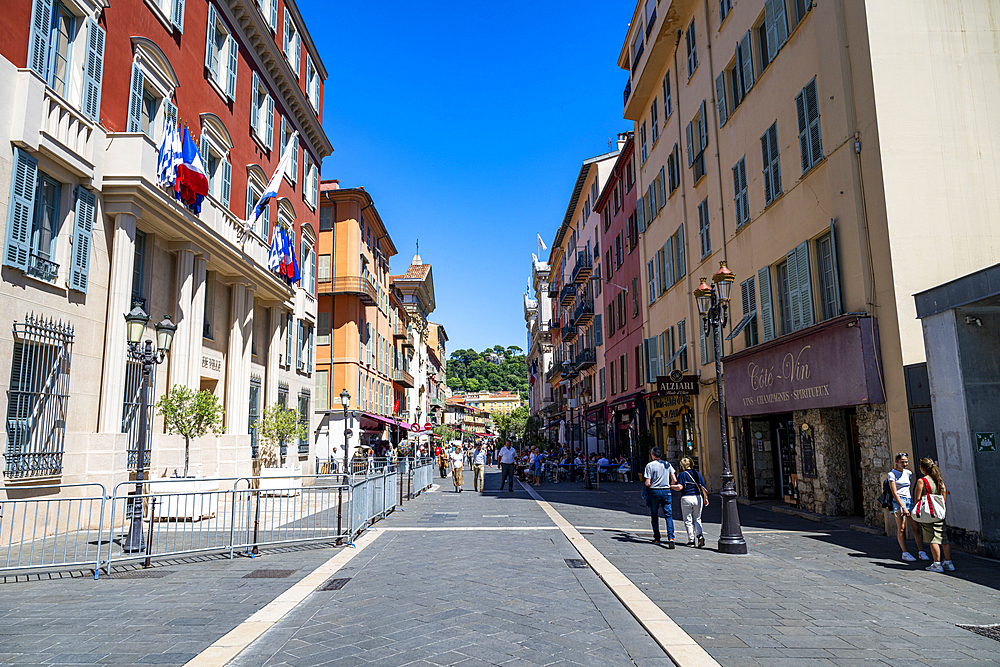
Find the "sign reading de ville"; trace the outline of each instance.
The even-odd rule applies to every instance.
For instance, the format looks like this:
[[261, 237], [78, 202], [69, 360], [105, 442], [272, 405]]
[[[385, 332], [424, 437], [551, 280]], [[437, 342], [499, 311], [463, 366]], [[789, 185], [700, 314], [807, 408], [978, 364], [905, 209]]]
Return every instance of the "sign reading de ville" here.
[[657, 395], [665, 396], [698, 395], [699, 391], [699, 383], [697, 375], [682, 375], [678, 373], [674, 373], [669, 376], [661, 376], [657, 377]]
[[734, 416], [775, 413], [814, 408], [841, 407], [884, 402], [884, 393], [879, 379], [878, 332], [874, 319], [869, 317], [841, 316], [818, 325], [805, 335], [790, 335], [787, 342], [776, 341], [750, 348], [723, 359], [727, 412]]

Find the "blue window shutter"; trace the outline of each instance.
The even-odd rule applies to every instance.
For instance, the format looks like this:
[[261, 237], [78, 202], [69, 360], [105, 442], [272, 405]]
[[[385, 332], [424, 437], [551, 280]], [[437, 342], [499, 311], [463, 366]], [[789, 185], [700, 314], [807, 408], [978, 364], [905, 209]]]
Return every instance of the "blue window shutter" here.
[[771, 168], [771, 182], [773, 190], [772, 196], [775, 197], [782, 193], [780, 166], [780, 160], [776, 130], [776, 121], [768, 130], [768, 135], [770, 148]]
[[208, 167], [207, 160], [208, 162], [209, 146], [208, 137], [204, 131], [203, 131], [199, 139], [199, 154], [207, 174]]
[[252, 74], [252, 97], [251, 104], [252, 104], [250, 117], [251, 123], [251, 127], [255, 135], [260, 136], [259, 121], [259, 108], [260, 102], [259, 98], [260, 92], [259, 77], [255, 70]]
[[236, 97], [236, 89], [238, 65], [239, 56], [238, 45], [234, 37], [230, 35], [227, 40], [228, 44], [228, 51], [229, 61], [226, 92], [229, 100], [234, 101]]
[[647, 261], [648, 298], [648, 302], [651, 304], [655, 301], [657, 296], [654, 265], [654, 260]]
[[82, 113], [94, 122], [99, 122], [105, 43], [105, 32], [93, 19], [87, 18], [87, 48], [85, 57], [83, 87]]
[[650, 377], [651, 381], [655, 382], [655, 380], [660, 374], [659, 365], [660, 367], [659, 360], [660, 352], [659, 348], [660, 336], [653, 336], [650, 340], [650, 348], [651, 356], [650, 367], [651, 373]]
[[708, 342], [703, 322], [699, 327], [700, 335], [700, 362], [703, 366], [708, 363]]
[[[282, 49], [283, 53], [287, 56], [288, 52], [288, 44], [289, 22], [289, 15], [287, 7], [284, 14], [283, 28], [282, 43]], [[277, 0], [272, 1], [277, 2]]]
[[774, 338], [774, 329], [772, 307], [770, 275], [769, 266], [765, 266], [758, 271], [757, 282], [757, 287], [760, 299], [760, 325], [763, 341], [768, 341]]
[[144, 75], [137, 65], [133, 63], [132, 68], [129, 105], [128, 110], [128, 122], [127, 131], [131, 133], [142, 132], [142, 110], [144, 83]]
[[698, 151], [701, 152], [705, 150], [708, 144], [707, 119], [707, 114], [706, 101], [703, 100], [700, 107], [700, 111], [698, 127], [699, 133], [699, 144]]
[[207, 30], [206, 35], [205, 58], [205, 68], [214, 75], [215, 71], [213, 64], [216, 58], [215, 53], [215, 41], [217, 17], [217, 13], [213, 4], [209, 3], [208, 8]]
[[726, 123], [727, 115], [725, 81], [725, 73], [723, 72], [716, 77], [716, 97], [720, 127]]
[[293, 145], [293, 152], [291, 161], [292, 167], [292, 182], [296, 182], [298, 175], [299, 151], [299, 138], [296, 134]]
[[294, 71], [295, 76], [298, 77], [301, 75], [299, 74], [301, 67], [301, 36], [297, 34], [295, 41], [295, 48]]
[[805, 109], [808, 125], [808, 129], [810, 160], [811, 166], [816, 164], [823, 157], [821, 136], [819, 120], [818, 101], [815, 78], [803, 89], [803, 93], [805, 101]]
[[310, 375], [313, 371], [313, 327], [309, 326], [307, 328], [307, 371]]
[[92, 241], [92, 232], [95, 221], [96, 205], [95, 194], [78, 185], [72, 253], [68, 288], [86, 293], [88, 283], [89, 263]]
[[809, 138], [808, 135], [808, 121], [806, 115], [804, 93], [804, 89], [795, 98], [800, 147], [801, 163], [803, 172], [806, 172], [811, 166]]
[[297, 322], [297, 348], [296, 367], [298, 370], [302, 370], [304, 364], [303, 357], [304, 329], [302, 321], [301, 320]]
[[635, 214], [637, 215], [638, 229], [641, 234], [646, 231], [646, 225], [645, 210], [640, 199], [637, 203], [636, 210]]
[[278, 0], [268, 0], [270, 7], [270, 26], [272, 30], [276, 30], [277, 22]]
[[684, 224], [681, 222], [677, 235], [676, 245], [678, 273], [678, 279], [686, 275], [686, 239], [684, 231]]
[[178, 118], [177, 107], [173, 103], [168, 100], [163, 100], [165, 123], [171, 123], [176, 126]]
[[688, 165], [689, 169], [693, 165], [694, 153], [694, 143], [693, 139], [694, 133], [692, 122], [689, 122], [686, 127], [687, 158]]
[[837, 251], [837, 242], [835, 224], [831, 217], [830, 232], [831, 258], [833, 269], [836, 315], [842, 314], [843, 310], [841, 298], [841, 290], [839, 278], [839, 271]]
[[665, 168], [661, 166], [658, 179], [658, 208], [661, 209], [665, 204], [667, 195], [666, 182]]
[[229, 210], [231, 198], [231, 188], [232, 168], [231, 163], [227, 160], [223, 160], [221, 164], [222, 172], [221, 202], [226, 210]]
[[270, 241], [270, 199], [265, 202], [265, 203], [260, 216], [261, 224], [261, 237], [268, 245]]
[[272, 149], [274, 122], [274, 98], [267, 94], [267, 115], [265, 144], [268, 149]]
[[801, 327], [811, 326], [814, 322], [813, 301], [812, 294], [810, 264], [808, 248], [808, 242], [804, 242], [796, 248], [795, 253], [796, 257], [797, 283], [799, 295]]
[[[764, 0], [765, 17], [764, 22], [766, 29], [768, 53], [768, 62], [772, 62], [777, 52], [779, 45], [775, 21], [775, 14], [773, 5], [775, 0]], [[785, 0], [777, 0], [783, 5]]]
[[798, 280], [799, 276], [796, 251], [792, 250], [786, 254], [786, 268], [788, 291], [788, 298], [791, 314], [791, 330], [796, 331], [802, 327], [802, 316], [801, 299]]
[[595, 345], [598, 346], [603, 345], [602, 314], [596, 314], [594, 317], [594, 329]]
[[49, 38], [51, 27], [52, 0], [33, 0], [28, 50], [28, 66], [40, 76], [47, 80], [47, 64], [49, 49]]
[[669, 237], [663, 248], [663, 260], [664, 264], [663, 273], [663, 279], [664, 287], [668, 289], [674, 284], [674, 262], [673, 237]]
[[171, 19], [171, 23], [177, 28], [178, 32], [183, 33], [185, 0], [173, 0], [173, 3]]
[[743, 93], [745, 94], [754, 86], [754, 74], [752, 54], [752, 43], [750, 30], [741, 39], [739, 46], [740, 50], [740, 57], [742, 62], [741, 73], [744, 89]]
[[30, 242], [34, 210], [35, 189], [37, 180], [37, 160], [19, 148], [15, 147], [12, 169], [12, 179], [8, 211], [7, 229], [4, 243], [3, 264], [23, 270], [27, 269], [30, 250]]
[[784, 0], [771, 0], [773, 7], [773, 12], [775, 27], [775, 31], [778, 50], [785, 43], [788, 37], [788, 30], [786, 14], [786, 9]]
[[285, 363], [288, 367], [291, 365], [293, 333], [293, 318], [292, 314], [288, 313], [286, 315], [286, 340]]
[[773, 198], [774, 194], [771, 181], [770, 156], [770, 152], [767, 131], [761, 137], [762, 162], [763, 168], [762, 170], [763, 176], [765, 203], [769, 204]]

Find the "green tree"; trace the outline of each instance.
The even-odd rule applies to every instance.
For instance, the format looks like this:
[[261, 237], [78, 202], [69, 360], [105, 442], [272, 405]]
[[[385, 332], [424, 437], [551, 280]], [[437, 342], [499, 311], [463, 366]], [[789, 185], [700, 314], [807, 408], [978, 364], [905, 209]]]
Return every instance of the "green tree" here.
[[286, 408], [277, 403], [273, 403], [265, 409], [259, 424], [258, 435], [260, 445], [258, 455], [262, 467], [273, 468], [280, 466], [280, 444], [290, 442], [308, 437], [308, 425], [300, 423], [296, 410]]
[[435, 425], [433, 428], [433, 433], [441, 437], [446, 444], [454, 440], [460, 439], [458, 432], [447, 425]]
[[210, 432], [218, 434], [221, 428], [224, 409], [216, 396], [207, 390], [197, 391], [179, 384], [173, 386], [168, 393], [162, 396], [155, 407], [163, 417], [166, 429], [169, 433], [183, 436], [185, 440], [184, 477], [188, 477], [189, 469], [190, 440], [204, 436]]
[[515, 409], [509, 414], [498, 412], [493, 413], [491, 417], [500, 436], [501, 442], [506, 442], [513, 436], [522, 439], [525, 434], [525, 429], [529, 416], [528, 408], [524, 405]]

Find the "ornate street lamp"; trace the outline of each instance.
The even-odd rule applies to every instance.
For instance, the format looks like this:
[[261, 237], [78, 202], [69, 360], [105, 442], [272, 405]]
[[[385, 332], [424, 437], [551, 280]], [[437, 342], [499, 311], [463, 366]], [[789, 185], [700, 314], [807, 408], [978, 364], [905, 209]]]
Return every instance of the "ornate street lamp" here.
[[[342, 504], [343, 488], [347, 485], [348, 455], [348, 443], [351, 432], [348, 427], [348, 407], [350, 403], [350, 395], [345, 388], [339, 395], [339, 401], [342, 405], [344, 416], [344, 434], [345, 438], [344, 447], [344, 462], [343, 473], [344, 477], [339, 485], [338, 496], [338, 535], [342, 535]], [[342, 544], [339, 538], [337, 543]]]
[[148, 401], [153, 364], [162, 364], [170, 348], [177, 326], [171, 322], [169, 314], [155, 326], [157, 347], [154, 353], [152, 339], [146, 339], [144, 347], [140, 348], [140, 342], [150, 318], [140, 306], [135, 306], [132, 311], [125, 315], [128, 346], [127, 356], [141, 364], [142, 376], [140, 388], [140, 404], [136, 459], [136, 488], [131, 502], [129, 531], [123, 548], [124, 552], [140, 552], [145, 549], [142, 523], [143, 517], [142, 502], [145, 460], [147, 447]]
[[721, 365], [722, 339], [722, 331], [728, 320], [728, 311], [732, 286], [735, 280], [735, 275], [726, 265], [726, 261], [720, 261], [720, 268], [713, 276], [713, 285], [709, 285], [703, 277], [694, 294], [706, 334], [711, 334], [715, 361], [723, 460], [723, 471], [721, 478], [723, 489], [720, 494], [723, 502], [721, 531], [718, 547], [720, 553], [737, 554], [747, 554], [748, 548], [740, 527], [734, 479], [731, 469]]

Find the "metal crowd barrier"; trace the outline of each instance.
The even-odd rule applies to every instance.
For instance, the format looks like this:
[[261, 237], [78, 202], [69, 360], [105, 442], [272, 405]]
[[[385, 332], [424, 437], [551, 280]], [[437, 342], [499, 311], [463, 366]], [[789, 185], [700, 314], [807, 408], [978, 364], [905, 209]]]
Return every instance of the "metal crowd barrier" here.
[[[3, 489], [7, 497], [0, 504], [0, 574], [46, 570], [64, 567], [83, 567], [97, 569], [100, 557], [107, 495], [105, 487], [97, 483], [27, 486], [8, 486]], [[78, 496], [53, 496], [65, 492], [82, 494]]]

